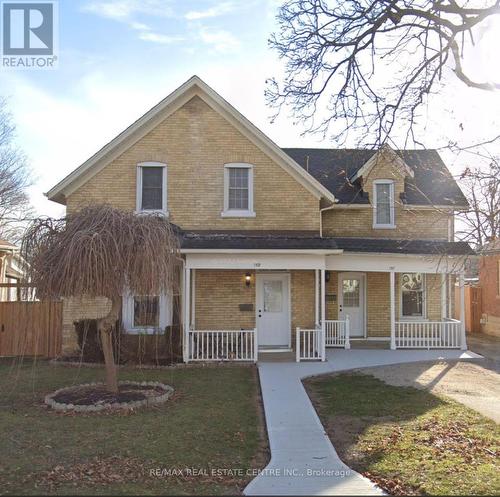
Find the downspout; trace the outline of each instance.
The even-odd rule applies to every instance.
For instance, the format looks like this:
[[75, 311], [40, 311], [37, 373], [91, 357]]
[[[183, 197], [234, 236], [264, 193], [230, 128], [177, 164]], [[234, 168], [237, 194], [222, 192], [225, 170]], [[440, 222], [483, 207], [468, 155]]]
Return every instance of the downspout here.
[[323, 238], [323, 222], [322, 220], [323, 216], [323, 212], [325, 212], [334, 209], [338, 201], [339, 200], [335, 199], [335, 203], [325, 208], [319, 210], [320, 218], [320, 238]]

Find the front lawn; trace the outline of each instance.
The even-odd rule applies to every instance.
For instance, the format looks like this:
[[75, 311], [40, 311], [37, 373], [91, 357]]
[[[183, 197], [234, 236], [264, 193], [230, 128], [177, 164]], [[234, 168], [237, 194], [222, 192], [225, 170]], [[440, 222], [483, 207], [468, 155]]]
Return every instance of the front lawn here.
[[326, 429], [341, 459], [349, 466], [373, 480], [392, 495], [500, 495], [500, 467], [499, 463], [500, 429], [494, 422], [451, 400], [409, 387], [397, 387], [388, 385], [372, 376], [354, 373], [348, 373], [314, 378], [305, 381], [305, 386]]
[[[64, 386], [102, 380], [105, 372], [100, 368], [81, 368], [53, 367], [46, 362], [14, 364], [4, 359], [0, 364], [0, 428], [1, 438], [0, 461], [0, 494], [150, 494], [238, 494], [252, 478], [250, 470], [264, 467], [267, 462], [267, 445], [260, 402], [257, 373], [255, 367], [230, 367], [180, 368], [165, 370], [143, 370], [121, 369], [120, 379], [147, 381], [157, 380], [173, 386], [175, 390], [174, 397], [162, 406], [142, 409], [132, 413], [94, 414], [59, 414], [47, 409], [42, 402], [45, 394]], [[214, 475], [212, 470], [221, 470]]]

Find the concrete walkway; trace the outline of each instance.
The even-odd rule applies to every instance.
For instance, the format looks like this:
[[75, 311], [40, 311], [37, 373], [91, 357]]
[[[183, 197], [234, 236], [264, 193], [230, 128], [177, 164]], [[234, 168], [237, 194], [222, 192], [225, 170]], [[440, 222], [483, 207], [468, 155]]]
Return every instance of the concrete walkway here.
[[301, 383], [301, 379], [310, 376], [356, 368], [410, 362], [446, 359], [462, 359], [481, 358], [477, 354], [470, 352], [453, 351], [353, 350], [328, 350], [326, 363], [292, 363], [259, 363], [259, 371], [268, 433], [271, 452], [271, 461], [264, 471], [248, 485], [244, 491], [245, 495], [381, 495], [382, 491], [376, 487], [368, 480], [350, 469], [340, 460], [323, 427]]

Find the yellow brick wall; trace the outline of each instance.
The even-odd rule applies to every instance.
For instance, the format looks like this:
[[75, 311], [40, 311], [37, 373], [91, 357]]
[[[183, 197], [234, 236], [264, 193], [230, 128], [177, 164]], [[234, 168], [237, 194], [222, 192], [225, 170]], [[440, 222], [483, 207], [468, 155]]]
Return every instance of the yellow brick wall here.
[[[319, 230], [319, 200], [315, 197], [282, 168], [273, 161], [222, 117], [198, 97], [194, 98], [162, 122], [158, 126], [88, 181], [67, 199], [67, 209], [69, 213], [89, 203], [106, 202], [119, 208], [133, 210], [136, 206], [136, 168], [138, 163], [146, 161], [159, 161], [167, 164], [168, 208], [172, 222], [185, 229], [240, 229]], [[254, 207], [256, 218], [221, 218], [224, 200], [224, 163], [243, 162], [254, 164]]]
[[330, 280], [326, 284], [325, 292], [327, 296], [330, 295], [335, 295], [335, 301], [327, 299], [325, 312], [327, 320], [338, 320], [338, 303], [339, 299], [338, 290], [338, 272], [334, 271], [330, 271]]
[[[195, 328], [201, 330], [218, 330], [251, 329], [255, 328], [255, 274], [252, 270], [252, 279], [250, 288], [245, 285], [245, 270], [196, 270], [195, 281]], [[239, 311], [239, 304], [253, 304], [254, 311]]]
[[390, 336], [390, 302], [389, 279], [389, 273], [379, 272], [370, 272], [366, 274], [367, 320], [367, 337], [386, 337]]
[[314, 286], [315, 280], [315, 276], [314, 271], [301, 270], [301, 271], [291, 271], [291, 286], [292, 316], [292, 330], [296, 330], [297, 327], [306, 328], [313, 328], [315, 323], [315, 290]]
[[448, 240], [448, 214], [439, 210], [406, 210], [397, 205], [395, 211], [396, 229], [373, 229], [373, 211], [371, 207], [360, 209], [345, 209], [337, 208], [323, 213], [323, 236], [365, 237], [374, 238], [406, 239], [408, 238]]
[[105, 316], [109, 313], [111, 306], [111, 302], [105, 298], [67, 298], [63, 300], [63, 330], [62, 351], [63, 355], [70, 355], [76, 352], [78, 348], [77, 336], [74, 327], [74, 322], [79, 320], [100, 318]]

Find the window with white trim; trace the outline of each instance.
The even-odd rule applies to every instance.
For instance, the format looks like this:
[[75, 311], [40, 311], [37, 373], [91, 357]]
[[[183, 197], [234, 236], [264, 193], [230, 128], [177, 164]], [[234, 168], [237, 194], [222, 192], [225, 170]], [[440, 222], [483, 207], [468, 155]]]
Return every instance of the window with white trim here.
[[224, 165], [224, 209], [222, 213], [222, 217], [255, 217], [255, 213], [253, 209], [253, 165], [244, 163], [232, 163]]
[[373, 185], [374, 211], [373, 228], [395, 228], [394, 209], [394, 182], [391, 180], [375, 180]]
[[155, 162], [144, 162], [137, 165], [137, 194], [136, 211], [144, 213], [160, 213], [167, 214], [167, 168], [166, 164]]
[[421, 273], [400, 273], [400, 280], [401, 295], [400, 304], [400, 313], [402, 318], [425, 318], [425, 304], [426, 300], [425, 295], [425, 276]]
[[172, 307], [172, 300], [168, 295], [152, 296], [138, 296], [127, 293], [123, 297], [122, 316], [123, 326], [126, 333], [133, 334], [153, 334], [163, 332], [167, 326], [171, 325]]

